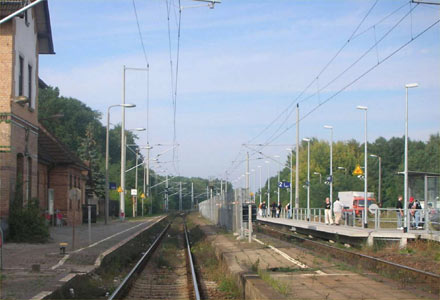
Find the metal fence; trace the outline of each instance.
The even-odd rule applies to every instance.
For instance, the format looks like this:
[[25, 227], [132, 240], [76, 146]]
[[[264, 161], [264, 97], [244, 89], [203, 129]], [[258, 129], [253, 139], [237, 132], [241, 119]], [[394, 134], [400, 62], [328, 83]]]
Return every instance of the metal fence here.
[[243, 229], [242, 217], [242, 207], [245, 200], [245, 189], [236, 189], [226, 194], [225, 193], [218, 195], [199, 203], [199, 211], [203, 217], [207, 218], [213, 223], [230, 231], [240, 233], [242, 227]]
[[[425, 232], [431, 234], [440, 234], [440, 209], [429, 207], [425, 209], [407, 209], [408, 231]], [[373, 228], [376, 230], [382, 230], [403, 229], [404, 225], [404, 218], [403, 213], [394, 208], [378, 208], [372, 212], [368, 212], [367, 219], [368, 228]], [[310, 216], [308, 219], [307, 208], [301, 208], [299, 209], [293, 209], [293, 220], [306, 221], [321, 223], [335, 223], [335, 219], [336, 215], [332, 214], [332, 220], [325, 220], [325, 208], [310, 208]], [[364, 211], [362, 210], [357, 213], [354, 211], [343, 211], [340, 220], [339, 225], [358, 227], [364, 227], [363, 216]], [[275, 212], [275, 216], [282, 218], [290, 218], [288, 212], [284, 207], [280, 212]], [[268, 209], [265, 216], [260, 209], [259, 214], [260, 217], [269, 217], [273, 213]]]

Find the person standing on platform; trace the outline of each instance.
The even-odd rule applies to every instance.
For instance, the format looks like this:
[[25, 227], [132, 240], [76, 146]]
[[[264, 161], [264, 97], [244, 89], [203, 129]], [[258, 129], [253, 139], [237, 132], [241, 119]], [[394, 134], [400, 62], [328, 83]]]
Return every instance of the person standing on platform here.
[[263, 217], [267, 217], [266, 212], [266, 203], [267, 202], [263, 201], [262, 206], [262, 215]]
[[403, 199], [402, 195], [399, 195], [398, 200], [396, 206], [397, 224], [397, 229], [403, 229], [403, 216], [404, 216], [402, 200]]
[[340, 225], [340, 221], [342, 213], [343, 206], [341, 202], [339, 201], [339, 197], [333, 204], [333, 210], [335, 217], [335, 223], [336, 225]]
[[277, 206], [276, 210], [276, 214], [277, 216], [275, 217], [280, 218], [282, 206], [280, 202]]
[[329, 197], [328, 197], [324, 200], [326, 201], [325, 206], [325, 224], [329, 225], [327, 224], [333, 225], [333, 220], [332, 216], [331, 205]]
[[286, 206], [286, 210], [288, 214], [288, 217], [290, 220], [291, 216], [290, 207], [290, 203], [289, 202]]
[[274, 201], [271, 205], [271, 217], [274, 218], [276, 217], [276, 211], [277, 205]]

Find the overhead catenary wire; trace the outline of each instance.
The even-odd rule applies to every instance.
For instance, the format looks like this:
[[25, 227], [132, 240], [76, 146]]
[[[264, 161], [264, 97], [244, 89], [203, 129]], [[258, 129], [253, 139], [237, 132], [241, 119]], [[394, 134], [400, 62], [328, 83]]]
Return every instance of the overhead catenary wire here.
[[150, 66], [148, 57], [144, 42], [144, 41], [140, 25], [138, 14], [136, 5], [135, 0], [132, 0], [132, 3], [134, 11], [137, 27], [140, 41], [146, 66], [147, 72], [147, 82], [146, 89], [147, 97], [146, 101], [147, 109], [146, 127], [147, 145], [149, 142], [149, 137], [150, 133], [149, 126], [149, 106], [150, 84]]
[[[314, 78], [300, 93], [288, 106], [288, 107], [275, 117], [271, 123], [267, 126], [259, 133], [248, 141], [247, 144], [253, 141], [260, 136], [266, 131], [285, 113], [289, 115], [288, 111], [292, 108], [292, 113], [297, 102], [298, 104], [298, 99], [300, 99], [315, 82], [327, 69], [340, 54], [347, 45], [356, 37], [361, 35], [354, 36], [359, 29], [363, 23], [370, 14], [373, 9], [377, 4], [378, 0], [376, 0], [367, 12], [366, 14], [346, 41], [336, 53], [318, 73]], [[279, 126], [275, 133], [285, 124], [283, 121], [283, 125]]]
[[[323, 90], [327, 88], [335, 82], [350, 70], [370, 52], [394, 30], [402, 21], [408, 17], [408, 15], [418, 6], [415, 6], [395, 23], [386, 33], [369, 48], [362, 54], [352, 63], [346, 68], [331, 80], [327, 84], [322, 87], [321, 86], [317, 92], [311, 94], [305, 98], [297, 102], [300, 104], [314, 97]], [[281, 127], [285, 125], [285, 120], [278, 128], [278, 130], [273, 133], [264, 144], [268, 144], [280, 136], [280, 134], [277, 134]], [[293, 126], [289, 126], [281, 133], [284, 133]], [[289, 117], [293, 113], [293, 109], [288, 115]], [[379, 60], [376, 66], [380, 65]], [[317, 105], [320, 106], [322, 105]]]

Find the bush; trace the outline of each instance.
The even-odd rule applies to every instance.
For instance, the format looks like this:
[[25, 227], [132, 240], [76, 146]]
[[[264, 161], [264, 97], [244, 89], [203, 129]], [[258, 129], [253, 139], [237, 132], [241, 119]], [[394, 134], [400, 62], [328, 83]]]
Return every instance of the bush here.
[[40, 213], [38, 205], [38, 201], [33, 200], [25, 207], [13, 206], [9, 218], [9, 240], [16, 242], [42, 243], [47, 241], [49, 237], [49, 229], [46, 223], [44, 217]]

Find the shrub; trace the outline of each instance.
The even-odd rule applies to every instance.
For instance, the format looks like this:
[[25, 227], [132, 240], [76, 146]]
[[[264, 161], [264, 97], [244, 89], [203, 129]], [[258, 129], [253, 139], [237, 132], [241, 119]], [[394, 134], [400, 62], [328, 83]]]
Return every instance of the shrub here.
[[47, 241], [49, 237], [49, 229], [46, 223], [44, 217], [40, 213], [38, 204], [38, 200], [33, 199], [27, 206], [23, 207], [15, 205], [11, 208], [11, 212], [9, 218], [9, 240], [16, 242], [42, 243]]

